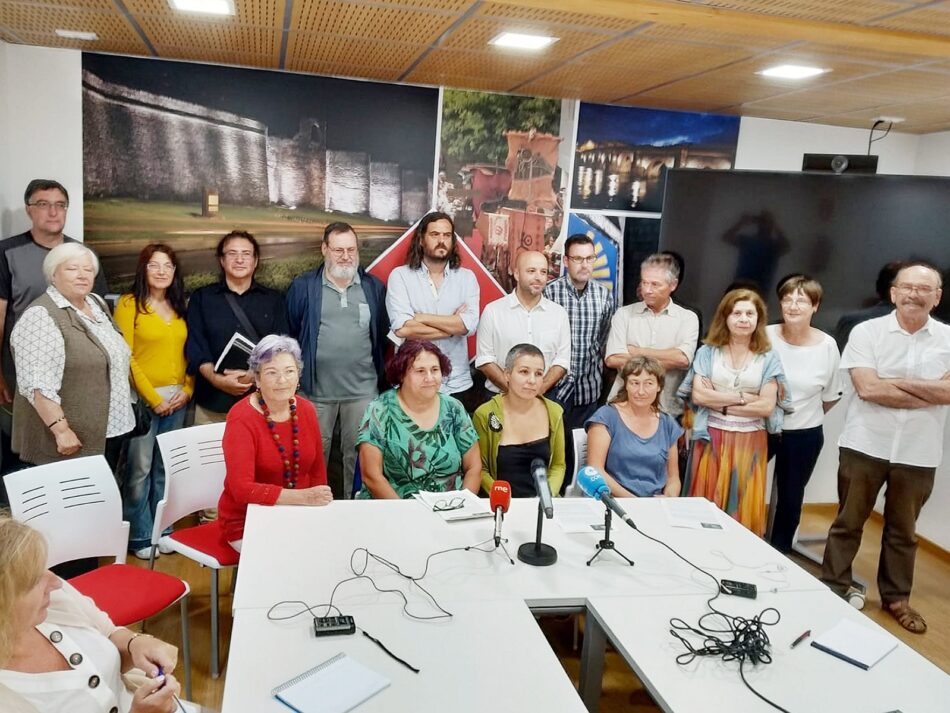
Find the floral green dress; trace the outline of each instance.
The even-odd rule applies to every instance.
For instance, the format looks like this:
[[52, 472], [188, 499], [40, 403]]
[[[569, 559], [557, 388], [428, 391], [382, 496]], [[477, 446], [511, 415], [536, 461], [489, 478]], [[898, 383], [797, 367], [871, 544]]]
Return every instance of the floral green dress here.
[[[462, 456], [479, 440], [470, 418], [459, 401], [439, 392], [440, 407], [438, 420], [431, 429], [420, 428], [403, 410], [397, 398], [398, 389], [390, 389], [369, 403], [356, 439], [357, 448], [364, 443], [371, 444], [380, 450], [383, 456], [383, 473], [401, 499], [423, 490], [440, 492], [460, 489], [463, 473]], [[364, 485], [356, 497], [365, 498], [372, 497]]]

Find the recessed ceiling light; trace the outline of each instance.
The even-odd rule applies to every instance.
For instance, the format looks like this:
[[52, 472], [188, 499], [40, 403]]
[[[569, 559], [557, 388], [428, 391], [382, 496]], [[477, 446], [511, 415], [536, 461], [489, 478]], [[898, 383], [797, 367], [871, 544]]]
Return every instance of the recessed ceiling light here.
[[761, 75], [774, 78], [793, 79], [803, 79], [819, 75], [827, 72], [831, 70], [822, 68], [789, 64], [785, 64], [769, 68], [756, 73]]
[[98, 35], [94, 32], [74, 31], [75, 30], [56, 29], [55, 34], [61, 38], [90, 41], [95, 41], [99, 39]]
[[171, 7], [174, 9], [185, 12], [218, 15], [235, 15], [235, 8], [233, 0], [169, 0]]
[[529, 50], [539, 50], [547, 47], [560, 39], [552, 36], [526, 34], [522, 33], [507, 32], [503, 32], [490, 40], [489, 44], [500, 47]]

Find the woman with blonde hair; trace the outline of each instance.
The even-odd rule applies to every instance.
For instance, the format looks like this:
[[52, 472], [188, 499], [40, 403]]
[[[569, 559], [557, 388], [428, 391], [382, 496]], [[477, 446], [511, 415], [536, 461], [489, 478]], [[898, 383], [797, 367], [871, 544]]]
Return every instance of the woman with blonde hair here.
[[0, 709], [6, 713], [43, 713], [66, 710], [72, 713], [97, 713], [104, 710], [125, 713], [173, 713], [180, 687], [171, 672], [177, 663], [177, 649], [157, 639], [116, 626], [87, 598], [45, 568], [47, 547], [40, 533], [6, 515], [0, 514]]
[[628, 360], [619, 372], [619, 381], [623, 386], [610, 403], [597, 410], [585, 424], [588, 435], [588, 464], [597, 468], [603, 473], [613, 496], [622, 497], [679, 496], [681, 487], [678, 460], [677, 442], [684, 430], [673, 417], [660, 411], [659, 404], [666, 374], [659, 361], [651, 357], [638, 356]]
[[767, 433], [781, 431], [784, 409], [788, 408], [790, 398], [780, 358], [772, 349], [765, 331], [767, 312], [762, 298], [753, 290], [741, 288], [728, 291], [719, 304], [703, 346], [698, 350], [691, 368], [678, 392], [679, 396], [687, 398], [696, 414], [692, 434], [693, 441], [683, 491], [685, 495], [706, 497], [745, 526], [760, 536], [764, 534], [766, 525], [765, 489], [768, 454]]

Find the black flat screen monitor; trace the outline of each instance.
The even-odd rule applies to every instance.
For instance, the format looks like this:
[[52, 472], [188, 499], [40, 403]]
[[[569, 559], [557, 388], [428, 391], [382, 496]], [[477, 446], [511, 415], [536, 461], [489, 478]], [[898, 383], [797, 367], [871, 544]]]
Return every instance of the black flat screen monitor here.
[[[776, 280], [798, 270], [816, 278], [824, 288], [824, 300], [812, 324], [834, 335], [839, 318], [875, 304], [875, 281], [882, 266], [893, 260], [924, 259], [938, 265], [947, 283], [950, 264], [950, 178], [900, 176], [675, 169], [668, 172], [660, 233], [660, 249], [680, 252], [686, 260], [686, 278], [676, 293], [680, 301], [701, 308], [707, 328], [725, 288], [737, 280], [757, 283], [767, 300], [771, 322], [781, 319], [775, 292]], [[949, 296], [945, 296], [936, 315], [947, 321]]]

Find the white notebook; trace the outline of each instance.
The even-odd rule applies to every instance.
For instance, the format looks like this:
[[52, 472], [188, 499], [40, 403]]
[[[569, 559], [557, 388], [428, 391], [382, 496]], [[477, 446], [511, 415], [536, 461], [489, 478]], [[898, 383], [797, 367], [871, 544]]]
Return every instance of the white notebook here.
[[811, 646], [865, 670], [869, 669], [897, 647], [898, 640], [889, 633], [858, 624], [848, 619], [843, 619], [830, 629], [812, 640]]
[[298, 713], [346, 713], [390, 685], [389, 680], [342, 652], [323, 663], [274, 688], [271, 695]]

